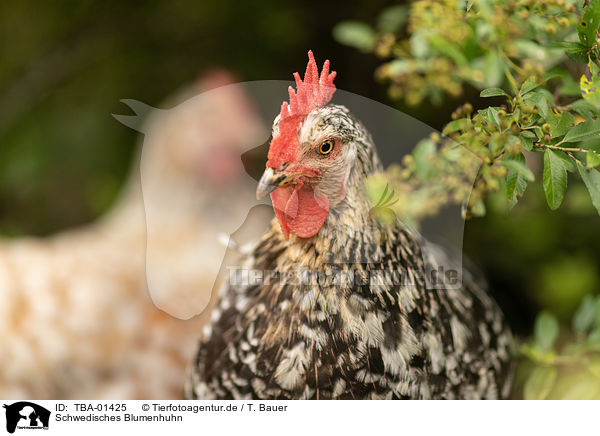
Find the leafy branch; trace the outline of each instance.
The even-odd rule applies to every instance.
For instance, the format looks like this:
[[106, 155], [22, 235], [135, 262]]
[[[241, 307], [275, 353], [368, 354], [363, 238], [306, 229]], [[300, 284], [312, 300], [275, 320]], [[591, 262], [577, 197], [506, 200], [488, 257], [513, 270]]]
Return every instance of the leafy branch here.
[[[590, 0], [579, 6], [570, 0], [473, 0], [464, 2], [420, 0], [405, 6], [396, 6], [383, 12], [375, 26], [354, 22], [340, 23], [333, 32], [339, 41], [378, 56], [383, 61], [375, 76], [388, 85], [390, 97], [414, 106], [426, 100], [439, 105], [445, 96], [460, 97], [469, 86], [480, 90], [480, 97], [493, 99], [493, 105], [475, 109], [473, 103], [466, 102], [456, 109], [441, 132], [422, 140], [404, 160], [370, 181], [368, 188], [374, 200], [391, 188], [399, 200], [388, 206], [409, 221], [416, 222], [450, 204], [462, 204], [464, 216], [485, 215], [485, 201], [493, 192], [504, 191], [508, 207], [515, 206], [536, 177], [535, 164], [542, 163], [542, 187], [550, 209], [558, 209], [565, 198], [570, 173], [580, 177], [590, 195], [592, 203], [600, 214], [600, 22], [600, 0]], [[600, 297], [590, 297], [584, 299], [569, 329], [548, 312], [540, 313], [535, 323], [533, 337], [520, 347], [521, 359], [512, 395], [529, 399], [562, 398], [600, 398]]]
[[572, 1], [548, 0], [541, 2], [530, 0], [475, 0], [466, 2], [419, 0], [407, 7], [399, 6], [384, 11], [374, 29], [364, 23], [350, 22], [338, 24], [333, 33], [342, 42], [373, 53], [385, 61], [376, 72], [376, 77], [388, 83], [390, 97], [419, 105], [425, 98], [437, 104], [447, 95], [458, 97], [468, 85], [480, 89], [482, 97], [494, 98], [496, 105], [474, 111], [472, 103], [465, 103], [455, 111], [440, 135], [424, 139], [402, 163], [389, 169], [386, 174], [371, 181], [373, 194], [388, 184], [402, 199], [393, 206], [396, 212], [409, 219], [418, 220], [449, 204], [462, 204], [464, 216], [484, 215], [485, 199], [494, 192], [504, 188], [510, 208], [517, 203], [536, 176], [527, 165], [536, 154], [543, 154], [543, 185], [547, 203], [551, 209], [558, 209], [565, 196], [569, 173], [579, 174], [589, 192], [594, 206], [600, 211], [600, 94], [599, 40], [600, 0], [591, 0], [586, 8], [578, 8]]

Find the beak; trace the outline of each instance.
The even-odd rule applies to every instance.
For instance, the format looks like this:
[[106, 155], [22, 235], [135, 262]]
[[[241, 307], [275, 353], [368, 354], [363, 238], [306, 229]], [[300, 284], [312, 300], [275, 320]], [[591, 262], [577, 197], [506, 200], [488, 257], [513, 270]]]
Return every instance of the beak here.
[[271, 168], [267, 168], [259, 181], [258, 186], [256, 192], [256, 196], [258, 200], [262, 199], [264, 197], [280, 186], [285, 182], [286, 178], [286, 174], [282, 172], [278, 172]]

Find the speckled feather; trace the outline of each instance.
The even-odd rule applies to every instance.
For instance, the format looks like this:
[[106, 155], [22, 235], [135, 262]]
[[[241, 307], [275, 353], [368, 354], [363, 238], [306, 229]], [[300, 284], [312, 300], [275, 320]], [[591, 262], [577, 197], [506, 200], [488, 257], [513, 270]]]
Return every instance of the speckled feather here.
[[[487, 294], [484, 285], [467, 271], [463, 271], [461, 289], [428, 289], [424, 280], [425, 272], [450, 263], [440, 248], [427, 243], [400, 222], [381, 228], [372, 216], [363, 186], [366, 177], [382, 168], [370, 135], [345, 107], [330, 105], [311, 112], [299, 129], [299, 143], [308, 150], [318, 138], [333, 137], [339, 140], [352, 163], [343, 200], [331, 210], [324, 225], [314, 237], [302, 239], [293, 235], [286, 241], [276, 220], [246, 259], [245, 268], [287, 274], [303, 268], [324, 274], [359, 270], [359, 277], [378, 271], [380, 279], [377, 283], [356, 281], [342, 284], [328, 281], [306, 284], [276, 282], [251, 285], [227, 285], [222, 290], [219, 304], [201, 342], [187, 388], [188, 397], [206, 399], [351, 399], [400, 398], [413, 399], [504, 398], [508, 393], [511, 377], [511, 335], [497, 306]], [[401, 281], [402, 277], [411, 279], [411, 284]]]
[[[262, 123], [242, 86], [227, 87], [198, 96], [199, 92], [223, 85], [228, 80], [225, 73], [213, 73], [169, 99], [165, 104], [175, 108], [150, 117], [145, 127], [148, 133], [144, 146], [144, 198], [139, 166], [135, 165], [119, 199], [107, 214], [96, 222], [45, 237], [0, 238], [0, 357], [0, 397], [10, 399], [181, 399], [187, 374], [186, 370], [194, 355], [198, 331], [209, 320], [202, 316], [185, 321], [169, 314], [183, 315], [200, 311], [208, 299], [219, 270], [221, 258], [202, 258], [197, 251], [216, 253], [223, 246], [214, 235], [237, 224], [247, 211], [242, 200], [253, 195], [251, 188], [245, 193], [236, 182], [213, 181], [197, 167], [204, 162], [203, 154], [213, 153], [215, 145], [228, 150], [237, 165], [243, 144], [251, 138], [262, 136]], [[147, 274], [150, 269], [161, 278], [160, 289], [149, 294]], [[161, 228], [149, 238], [147, 206], [162, 206], [153, 208], [152, 219]], [[199, 192], [198, 187], [209, 184], [213, 189], [212, 193]], [[148, 250], [148, 239], [155, 245], [151, 257]], [[228, 198], [220, 203], [214, 198]]]

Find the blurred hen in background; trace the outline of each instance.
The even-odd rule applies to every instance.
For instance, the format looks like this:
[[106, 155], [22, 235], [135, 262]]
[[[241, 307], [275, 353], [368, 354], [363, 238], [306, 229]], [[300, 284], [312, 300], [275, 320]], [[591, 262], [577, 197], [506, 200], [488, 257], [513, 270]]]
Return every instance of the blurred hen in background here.
[[[181, 105], [185, 110], [155, 110], [142, 128], [146, 133], [140, 168], [134, 167], [118, 200], [110, 212], [94, 223], [43, 238], [26, 237], [0, 240], [0, 357], [0, 396], [4, 398], [180, 398], [187, 366], [194, 351], [199, 329], [206, 319], [204, 315], [185, 321], [172, 316], [188, 318], [201, 312], [210, 299], [209, 293], [198, 295], [198, 290], [211, 290], [222, 260], [213, 254], [225, 251], [217, 237], [236, 215], [227, 211], [239, 196], [254, 196], [255, 184], [244, 188], [245, 174], [240, 158], [242, 147], [262, 132], [262, 125], [248, 97], [240, 86], [226, 86], [190, 99], [199, 92], [224, 85], [233, 79], [225, 72], [215, 72], [168, 101], [168, 105]], [[152, 292], [148, 293], [146, 272], [149, 279]], [[202, 250], [212, 256], [197, 256]], [[147, 235], [146, 220], [151, 227]]]

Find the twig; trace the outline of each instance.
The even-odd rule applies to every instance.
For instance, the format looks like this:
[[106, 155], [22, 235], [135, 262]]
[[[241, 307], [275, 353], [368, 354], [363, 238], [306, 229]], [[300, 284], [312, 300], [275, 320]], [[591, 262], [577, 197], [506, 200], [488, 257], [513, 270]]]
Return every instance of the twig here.
[[594, 150], [587, 150], [582, 148], [576, 147], [563, 147], [556, 145], [538, 143], [537, 145], [543, 148], [548, 148], [555, 149], [568, 152], [581, 152], [586, 153], [599, 154]]

